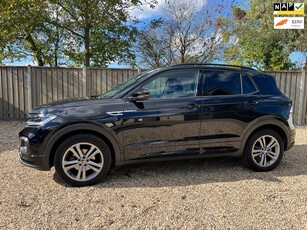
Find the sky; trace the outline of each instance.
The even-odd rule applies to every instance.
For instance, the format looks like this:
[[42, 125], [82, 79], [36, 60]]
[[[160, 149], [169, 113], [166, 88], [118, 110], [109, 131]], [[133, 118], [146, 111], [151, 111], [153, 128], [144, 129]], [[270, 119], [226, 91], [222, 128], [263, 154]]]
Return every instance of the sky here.
[[[132, 16], [137, 18], [141, 21], [140, 25], [142, 25], [142, 22], [146, 23], [155, 18], [163, 17], [162, 9], [167, 6], [167, 0], [156, 0], [158, 4], [154, 8], [150, 8], [150, 6], [144, 2], [147, 0], [142, 0], [143, 4], [142, 8], [138, 9], [134, 8], [129, 10], [131, 15]], [[230, 2], [226, 0], [217, 0], [213, 1], [207, 0], [186, 0], [189, 1], [196, 1], [200, 7], [205, 5], [209, 9], [217, 7], [217, 4]], [[8, 61], [4, 61], [4, 64], [7, 65], [21, 66], [28, 65], [36, 66], [38, 64], [30, 58], [24, 60], [12, 62]], [[246, 0], [234, 0], [234, 5], [240, 5], [244, 9], [248, 9], [250, 1]], [[111, 68], [126, 68], [130, 66], [117, 63], [113, 63], [108, 66]], [[293, 53], [291, 56], [291, 60], [294, 62], [299, 61], [300, 55], [299, 53]], [[226, 8], [224, 8], [222, 13], [224, 16], [231, 14], [231, 8], [229, 4]]]
[[[133, 16], [139, 18], [141, 21], [145, 23], [150, 21], [150, 20], [159, 18], [163, 18], [163, 8], [167, 7], [167, 0], [157, 0], [158, 4], [153, 8], [149, 8], [151, 7], [147, 4], [144, 4], [144, 6], [140, 9], [134, 9], [130, 11], [132, 17]], [[227, 3], [231, 1], [223, 0], [216, 0], [212, 1], [208, 0], [189, 0], [192, 1], [196, 1], [201, 9], [205, 4], [208, 9], [218, 7], [215, 5], [224, 3], [229, 6], [224, 8], [223, 12], [221, 13], [224, 15], [230, 15], [231, 13], [231, 9], [230, 4]], [[249, 1], [247, 0], [233, 0], [234, 5], [240, 5], [243, 9], [247, 9], [249, 5]], [[129, 67], [129, 66], [116, 63], [109, 65], [109, 67], [118, 68], [125, 68]], [[142, 0], [143, 3], [146, 1]]]
[[[141, 20], [146, 20], [159, 17], [163, 17], [162, 9], [167, 6], [167, 0], [157, 0], [158, 5], [157, 3], [156, 7], [152, 8], [147, 4], [146, 4], [144, 0], [140, 1], [143, 3], [142, 9], [133, 9], [130, 11], [132, 16], [138, 17]], [[205, 6], [203, 5], [207, 4], [207, 0], [192, 0], [193, 2], [196, 1], [199, 6], [200, 7]], [[210, 1], [213, 2], [218, 2], [216, 1]], [[186, 0], [188, 1], [190, 0]]]

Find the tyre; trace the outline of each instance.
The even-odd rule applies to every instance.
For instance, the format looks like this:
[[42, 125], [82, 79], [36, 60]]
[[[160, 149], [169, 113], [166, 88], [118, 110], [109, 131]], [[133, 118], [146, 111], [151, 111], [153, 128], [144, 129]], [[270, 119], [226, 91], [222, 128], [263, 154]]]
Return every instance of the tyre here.
[[63, 141], [59, 146], [56, 151], [54, 161], [55, 169], [60, 178], [65, 182], [72, 186], [86, 186], [95, 184], [99, 182], [106, 176], [110, 169], [111, 165], [111, 154], [110, 150], [108, 146], [103, 140], [98, 137], [94, 135], [86, 134], [79, 134], [70, 137]]
[[284, 144], [282, 139], [279, 134], [272, 130], [266, 129], [258, 132], [252, 135], [247, 142], [245, 148], [243, 158], [245, 164], [256, 171], [269, 171], [275, 168], [280, 162], [283, 156], [284, 148]]

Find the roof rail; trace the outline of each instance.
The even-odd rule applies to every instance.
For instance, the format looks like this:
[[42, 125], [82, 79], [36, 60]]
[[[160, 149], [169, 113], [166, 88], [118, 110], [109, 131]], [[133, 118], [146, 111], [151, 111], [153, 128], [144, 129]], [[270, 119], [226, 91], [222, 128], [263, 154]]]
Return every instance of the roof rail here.
[[171, 65], [172, 66], [187, 66], [191, 65], [200, 66], [217, 66], [226, 67], [235, 68], [246, 69], [256, 71], [254, 68], [242, 66], [236, 65], [221, 64], [207, 63], [183, 63], [179, 64]]

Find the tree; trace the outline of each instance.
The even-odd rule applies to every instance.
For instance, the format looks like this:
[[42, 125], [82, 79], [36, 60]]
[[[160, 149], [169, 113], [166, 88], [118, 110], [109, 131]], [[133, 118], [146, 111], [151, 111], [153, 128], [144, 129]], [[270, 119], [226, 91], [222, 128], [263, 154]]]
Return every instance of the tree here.
[[163, 33], [164, 27], [162, 27], [163, 22], [160, 18], [159, 20], [153, 20], [146, 26], [149, 28], [145, 28], [140, 31], [139, 30], [137, 48], [136, 52], [141, 59], [141, 63], [146, 65], [146, 67], [157, 68], [165, 65], [169, 65], [175, 62], [176, 54], [175, 56], [175, 51], [172, 46], [172, 36], [167, 36]]
[[223, 30], [224, 41], [228, 41], [228, 45], [225, 51], [225, 60], [232, 64], [239, 64], [253, 66], [259, 69], [266, 69], [285, 70], [294, 68], [294, 64], [291, 62], [290, 55], [295, 51], [306, 53], [306, 30], [274, 30], [273, 20], [274, 16], [273, 11], [273, 5], [271, 1], [267, 0], [252, 0], [249, 9], [245, 10], [238, 6], [232, 7], [233, 17], [233, 22], [224, 18], [219, 19]]
[[48, 17], [48, 22], [63, 29], [67, 38], [65, 45], [66, 48], [64, 52], [69, 58], [78, 64], [83, 64], [88, 67], [92, 65], [95, 66], [105, 66], [110, 62], [115, 61], [115, 59], [126, 60], [133, 58], [133, 55], [129, 48], [130, 41], [133, 41], [135, 33], [135, 29], [127, 25], [129, 15], [127, 10], [129, 6], [136, 5], [140, 2], [136, 0], [130, 2], [119, 0], [110, 0], [106, 1], [98, 0], [51, 0], [49, 4], [59, 6], [61, 20], [55, 21], [53, 17]]
[[42, 66], [52, 58], [49, 56], [50, 45], [53, 41], [52, 40], [51, 31], [49, 27], [45, 27], [41, 12], [43, 11], [45, 6], [44, 2], [31, 0], [20, 0], [10, 1], [4, 0], [0, 6], [0, 18], [1, 22], [0, 27], [0, 40], [1, 54], [0, 59], [20, 59], [31, 56], [37, 61], [38, 65]]
[[163, 10], [163, 18], [152, 21], [143, 27], [139, 33], [137, 44], [137, 49], [140, 61], [140, 63], [153, 68], [176, 63], [197, 62], [207, 62], [217, 60], [221, 55], [221, 50], [223, 50], [222, 35], [215, 23], [216, 15], [220, 15], [222, 10], [227, 5], [217, 4], [215, 10], [209, 9], [204, 1], [186, 0], [169, 0]]
[[75, 65], [94, 66], [106, 66], [107, 64], [116, 60], [129, 62], [130, 60], [134, 59], [134, 55], [130, 48], [130, 44], [134, 41], [136, 33], [136, 28], [128, 24], [130, 19], [128, 8], [132, 6], [136, 7], [143, 3], [139, 0], [132, 0], [128, 1], [122, 0], [44, 0], [40, 1], [28, 0], [4, 0], [0, 7], [0, 19], [1, 17], [0, 34], [1, 41], [0, 43], [1, 59], [19, 59], [31, 56], [37, 61], [38, 65], [43, 65], [47, 64], [53, 66], [70, 63]]

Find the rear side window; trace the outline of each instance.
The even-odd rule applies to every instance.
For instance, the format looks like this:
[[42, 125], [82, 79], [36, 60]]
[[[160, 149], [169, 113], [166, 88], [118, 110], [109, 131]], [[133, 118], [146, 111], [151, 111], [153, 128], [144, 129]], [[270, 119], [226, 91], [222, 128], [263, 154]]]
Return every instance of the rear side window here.
[[241, 84], [240, 73], [228, 71], [206, 71], [206, 81], [207, 83], [205, 87], [205, 94], [203, 94], [209, 96], [226, 95], [234, 95], [241, 94]]
[[243, 94], [250, 94], [256, 92], [257, 90], [254, 84], [250, 78], [249, 76], [245, 75], [243, 75], [242, 78], [242, 84], [243, 90]]

